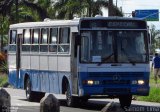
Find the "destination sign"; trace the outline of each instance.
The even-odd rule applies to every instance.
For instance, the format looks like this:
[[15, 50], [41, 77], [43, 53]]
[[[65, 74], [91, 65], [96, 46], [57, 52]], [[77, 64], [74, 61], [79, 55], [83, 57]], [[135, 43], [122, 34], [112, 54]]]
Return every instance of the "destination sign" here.
[[119, 22], [115, 21], [117, 22], [108, 22], [108, 25], [106, 25], [110, 28], [117, 28], [115, 27], [122, 28], [126, 28], [124, 27], [131, 28], [136, 28], [137, 26], [138, 25], [134, 22]]
[[146, 29], [147, 27], [146, 23], [145, 21], [129, 20], [82, 20], [80, 26], [80, 28], [89, 28], [93, 29], [98, 28], [106, 28], [110, 29], [112, 28], [117, 29], [115, 28], [120, 29]]

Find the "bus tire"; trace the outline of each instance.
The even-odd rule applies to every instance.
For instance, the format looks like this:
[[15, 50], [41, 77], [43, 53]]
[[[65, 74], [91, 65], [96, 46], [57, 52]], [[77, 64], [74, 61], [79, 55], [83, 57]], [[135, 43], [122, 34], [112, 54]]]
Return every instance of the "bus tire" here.
[[77, 105], [75, 104], [77, 104], [79, 100], [78, 101], [78, 97], [72, 96], [69, 84], [67, 84], [68, 88], [67, 86], [66, 96], [67, 106], [69, 107], [73, 107]]
[[29, 76], [26, 81], [26, 88], [25, 86], [26, 97], [28, 101], [33, 101], [34, 99], [34, 92], [32, 92], [31, 87], [31, 82]]
[[122, 95], [118, 97], [120, 98], [119, 99], [122, 110], [123, 109], [129, 108], [131, 104], [132, 99], [132, 95]]
[[85, 103], [89, 101], [87, 100], [91, 97], [87, 96], [82, 96], [84, 97], [80, 97], [80, 101], [83, 103]]
[[45, 96], [45, 93], [43, 92], [34, 92], [35, 98], [34, 100], [38, 102]]

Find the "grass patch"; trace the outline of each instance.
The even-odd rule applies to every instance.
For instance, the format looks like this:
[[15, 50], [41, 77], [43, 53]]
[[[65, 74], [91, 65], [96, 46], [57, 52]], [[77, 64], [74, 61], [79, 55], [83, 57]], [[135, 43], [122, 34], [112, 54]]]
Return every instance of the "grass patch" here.
[[150, 93], [149, 96], [137, 96], [137, 100], [143, 101], [156, 102], [160, 103], [160, 88], [155, 87], [151, 87], [150, 89]]
[[1, 74], [0, 72], [0, 87], [1, 87], [8, 82], [8, 76], [5, 74]]
[[149, 96], [135, 96], [137, 100], [141, 101], [145, 101], [154, 102], [160, 103], [160, 80], [159, 77], [157, 83], [158, 83], [156, 88], [156, 86], [154, 78], [153, 71], [151, 71], [150, 78], [150, 91]]

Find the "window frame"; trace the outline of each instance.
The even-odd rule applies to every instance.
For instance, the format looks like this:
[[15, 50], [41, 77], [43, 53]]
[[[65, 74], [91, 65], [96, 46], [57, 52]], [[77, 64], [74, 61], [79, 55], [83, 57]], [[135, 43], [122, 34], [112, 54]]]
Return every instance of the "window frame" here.
[[[53, 54], [57, 54], [58, 52], [58, 44], [59, 32], [59, 28], [57, 27], [51, 27], [49, 31], [49, 42], [48, 43], [49, 47], [49, 51], [48, 49], [49, 53]], [[56, 41], [54, 42], [52, 42], [52, 33], [53, 29], [56, 30]], [[53, 49], [51, 48], [56, 47]], [[55, 36], [55, 35], [54, 34], [54, 36]]]
[[[57, 48], [58, 46], [57, 50], [58, 54], [70, 54], [71, 44], [70, 46], [71, 40], [71, 28], [68, 26], [64, 27], [59, 27], [59, 31], [58, 40], [58, 44]], [[67, 41], [68, 42], [62, 42], [64, 41], [63, 38], [64, 37], [62, 36], [66, 37], [64, 33], [64, 35], [63, 34], [64, 32], [62, 31], [65, 31], [61, 29], [65, 29], [66, 27], [68, 30], [67, 34], [68, 32]], [[66, 47], [61, 47], [64, 46], [68, 46], [68, 49], [67, 47], [65, 48]], [[65, 51], [66, 48], [69, 50], [67, 51]], [[66, 38], [64, 38], [65, 39], [66, 39]]]
[[[16, 41], [17, 37], [17, 30], [11, 30], [10, 29], [10, 33], [9, 44], [16, 44], [17, 40]], [[12, 32], [15, 31], [16, 34], [14, 43], [12, 43], [13, 37], [12, 36]]]
[[[9, 45], [8, 51], [12, 53], [16, 53], [16, 48], [17, 44], [16, 46], [17, 42], [17, 30], [15, 29], [10, 29], [9, 34], [9, 43], [8, 41]], [[15, 31], [15, 39], [13, 43], [12, 41], [13, 37], [12, 39], [12, 32]]]
[[[32, 39], [31, 46], [31, 52], [35, 52], [39, 53], [40, 51], [40, 46], [39, 48], [40, 44], [40, 35], [41, 37], [40, 32], [40, 28], [33, 28], [32, 31], [32, 35], [31, 39], [32, 37], [31, 41]], [[35, 31], [36, 29], [38, 32], [38, 42], [35, 43], [34, 41], [35, 37], [34, 33]], [[35, 49], [34, 47], [38, 46], [36, 47], [39, 47]]]

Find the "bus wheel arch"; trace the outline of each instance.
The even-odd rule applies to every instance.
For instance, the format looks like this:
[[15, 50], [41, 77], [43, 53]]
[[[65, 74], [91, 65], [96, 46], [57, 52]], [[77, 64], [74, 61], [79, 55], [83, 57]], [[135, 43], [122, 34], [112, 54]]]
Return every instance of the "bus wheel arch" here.
[[65, 94], [67, 90], [67, 88], [69, 84], [69, 82], [66, 76], [64, 76], [62, 80], [62, 94]]
[[45, 92], [37, 92], [32, 90], [32, 84], [30, 76], [27, 74], [25, 74], [24, 83], [24, 85], [25, 83], [24, 88], [26, 92], [26, 96], [27, 100], [32, 102], [33, 101], [38, 101], [38, 102], [45, 96]]
[[26, 89], [26, 82], [28, 78], [30, 78], [28, 74], [25, 74], [24, 81], [24, 89]]

